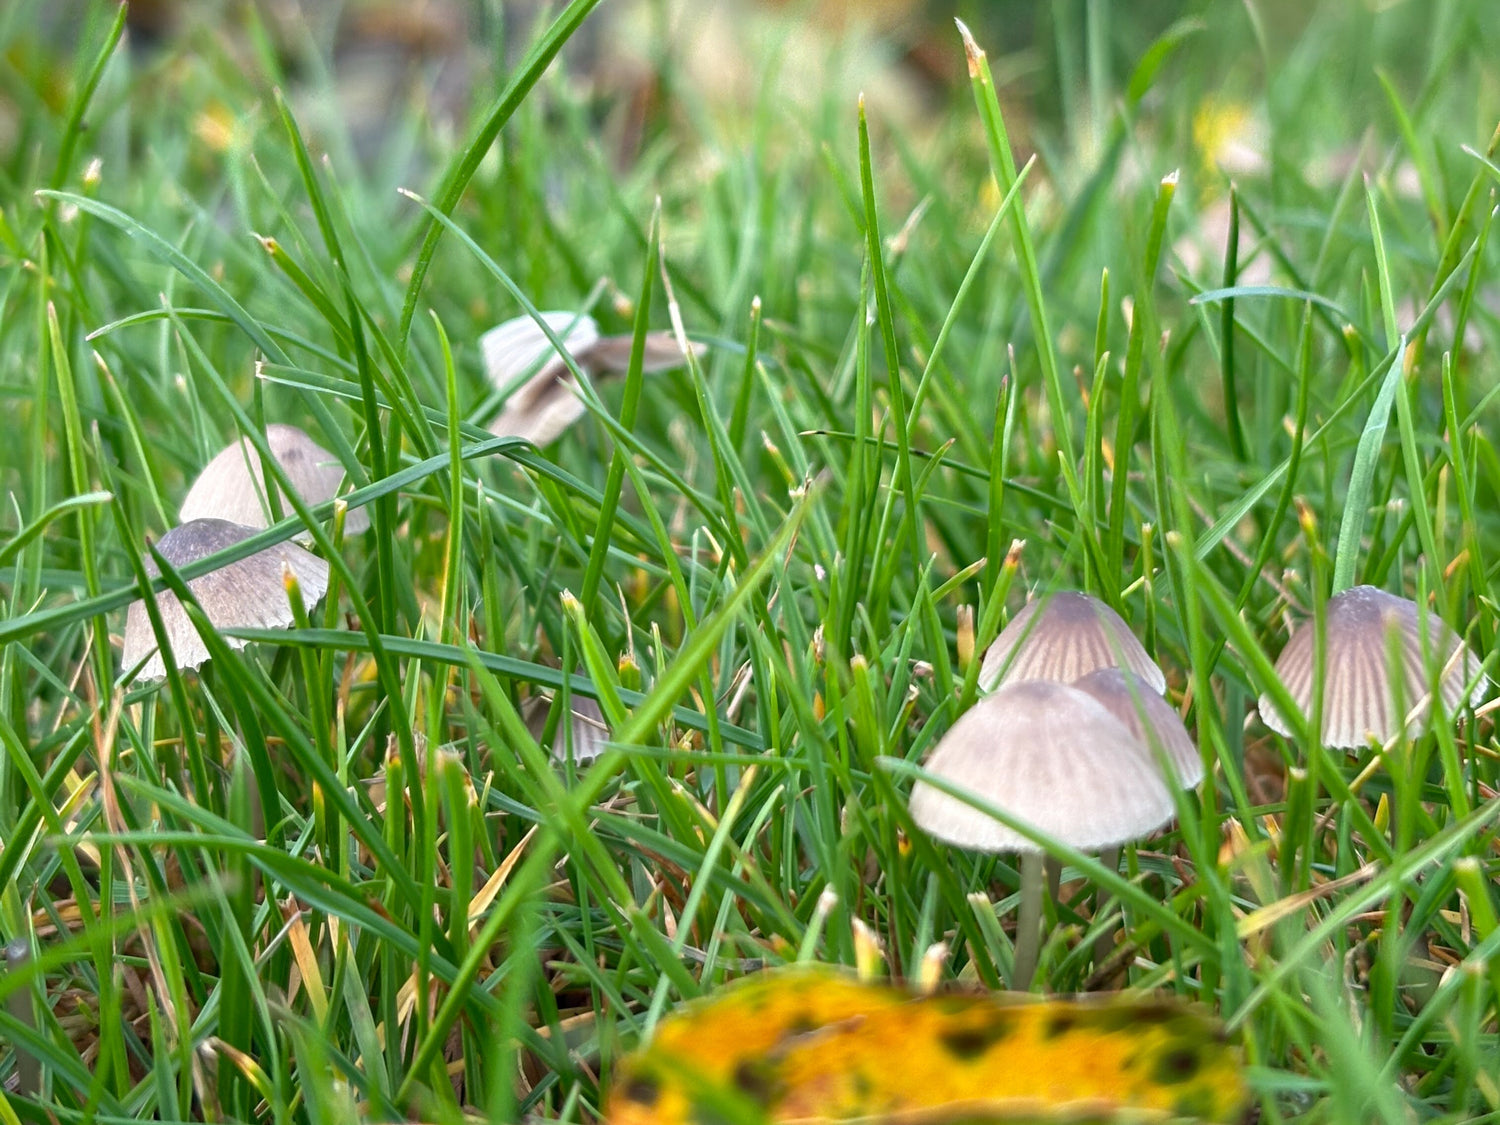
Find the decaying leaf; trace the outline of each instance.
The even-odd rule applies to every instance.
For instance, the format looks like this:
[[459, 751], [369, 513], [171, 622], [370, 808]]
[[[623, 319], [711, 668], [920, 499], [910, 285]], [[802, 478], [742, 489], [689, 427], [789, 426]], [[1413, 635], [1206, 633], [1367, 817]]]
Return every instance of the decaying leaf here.
[[677, 1125], [697, 1121], [783, 1123], [851, 1122], [941, 1125], [982, 1121], [1179, 1120], [1234, 1121], [1246, 1098], [1239, 1060], [1212, 1018], [1198, 1009], [1145, 995], [1037, 1001], [1004, 994], [944, 993], [916, 998], [894, 987], [865, 983], [828, 968], [806, 967], [761, 973], [687, 1005], [663, 1021], [650, 1045], [620, 1062], [605, 1115], [612, 1125]]

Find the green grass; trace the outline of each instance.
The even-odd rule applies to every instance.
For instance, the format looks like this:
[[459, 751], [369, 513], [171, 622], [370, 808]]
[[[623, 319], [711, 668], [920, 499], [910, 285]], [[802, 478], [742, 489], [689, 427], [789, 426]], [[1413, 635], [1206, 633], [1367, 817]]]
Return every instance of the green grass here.
[[[685, 30], [653, 58], [659, 101], [628, 161], [621, 115], [568, 61], [545, 63], [594, 4], [574, 0], [502, 72], [493, 10], [467, 117], [449, 140], [418, 103], [398, 107], [369, 162], [326, 111], [328, 46], [314, 35], [286, 44], [238, 5], [156, 50], [128, 50], [110, 9], [90, 5], [70, 58], [37, 37], [38, 2], [0, 10], [0, 590], [0, 938], [29, 943], [32, 965], [0, 978], [0, 1081], [39, 1059], [41, 1097], [0, 1099], [0, 1121], [270, 1120], [594, 1118], [614, 1060], [673, 1007], [764, 961], [855, 962], [854, 920], [880, 935], [892, 974], [913, 977], [933, 942], [950, 942], [949, 976], [1000, 987], [1010, 968], [1017, 876], [1011, 859], [958, 853], [915, 833], [904, 807], [915, 766], [975, 696], [978, 657], [1030, 588], [1085, 587], [1119, 608], [1166, 670], [1212, 770], [1171, 831], [1128, 851], [1118, 872], [1057, 844], [1067, 879], [1038, 975], [1048, 989], [1160, 988], [1213, 1006], [1243, 1047], [1262, 1121], [1500, 1121], [1500, 927], [1494, 906], [1500, 751], [1490, 719], [1436, 730], [1372, 763], [1246, 723], [1294, 613], [1357, 581], [1426, 597], [1487, 656], [1500, 618], [1496, 254], [1487, 246], [1500, 167], [1500, 18], [1481, 0], [1292, 6], [1200, 2], [1167, 12], [1061, 1], [1034, 10], [1036, 39], [1019, 51], [983, 5], [964, 12], [986, 57], [970, 89], [959, 35], [940, 27], [955, 83], [918, 114], [841, 93], [754, 55], [766, 79], [754, 105], [718, 103], [692, 83]], [[269, 421], [299, 423], [342, 459], [374, 531], [345, 539], [304, 507], [233, 555], [315, 528], [334, 586], [311, 618], [240, 653], [213, 637], [208, 671], [149, 688], [118, 683], [122, 612], [196, 470], [236, 434]], [[588, 307], [610, 332], [681, 326], [710, 350], [684, 371], [599, 385], [588, 421], [543, 452], [482, 430], [497, 402], [479, 367], [478, 334], [535, 307]], [[1240, 254], [1185, 264], [1176, 244], [1231, 193], [1193, 137], [1214, 134], [1215, 105], [1261, 116], [1268, 169], [1236, 177]], [[615, 748], [590, 768], [555, 767], [518, 713], [527, 695], [559, 688], [599, 699]], [[1094, 964], [1093, 936], [1124, 916], [1115, 966]], [[1354, 144], [1369, 170], [1319, 171]]]

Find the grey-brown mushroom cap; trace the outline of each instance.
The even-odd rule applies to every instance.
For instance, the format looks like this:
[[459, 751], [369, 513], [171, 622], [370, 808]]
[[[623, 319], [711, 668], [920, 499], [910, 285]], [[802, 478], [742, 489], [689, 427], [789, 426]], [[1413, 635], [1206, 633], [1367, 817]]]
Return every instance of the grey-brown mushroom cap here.
[[[600, 338], [585, 356], [588, 370], [602, 374], [622, 374], [627, 371], [634, 341], [632, 336], [627, 334]], [[660, 372], [687, 365], [686, 356], [672, 332], [659, 331], [646, 333], [643, 342], [642, 369], [644, 373]], [[699, 342], [690, 342], [689, 347], [696, 358], [706, 354], [707, 346]]]
[[[1048, 681], [1023, 681], [1004, 685], [965, 713], [940, 741], [923, 766], [929, 772], [970, 792], [1055, 839], [1082, 850], [1097, 850], [1135, 840], [1166, 824], [1174, 814], [1172, 794], [1154, 759], [1138, 739], [1096, 699], [1072, 686]], [[918, 826], [940, 840], [972, 850], [1038, 852], [1037, 844], [983, 812], [921, 780], [913, 789], [908, 808]]]
[[[1402, 730], [1402, 714], [1398, 716], [1387, 640], [1390, 629], [1396, 630], [1401, 665], [1399, 682], [1407, 733], [1415, 734], [1425, 722], [1430, 706], [1430, 670], [1439, 671], [1439, 691], [1446, 713], [1453, 714], [1463, 703], [1468, 682], [1479, 673], [1481, 662], [1456, 633], [1434, 613], [1422, 610], [1415, 602], [1363, 584], [1329, 598], [1325, 611], [1326, 635], [1322, 741], [1327, 747], [1353, 749], [1365, 746], [1371, 738], [1384, 743]], [[1294, 632], [1276, 662], [1275, 672], [1299, 708], [1306, 712], [1312, 707], [1316, 633], [1310, 621]], [[1261, 695], [1258, 706], [1263, 723], [1273, 731], [1288, 737], [1293, 731], [1268, 694]], [[1471, 705], [1482, 704], [1488, 693], [1489, 679], [1482, 676], [1468, 700]], [[1424, 627], [1428, 638], [1425, 651], [1422, 638]]]
[[1155, 754], [1159, 751], [1172, 768], [1180, 788], [1193, 789], [1202, 780], [1204, 772], [1201, 756], [1177, 711], [1143, 679], [1134, 673], [1120, 668], [1100, 668], [1074, 681], [1073, 686], [1087, 693], [1100, 702]]
[[[273, 478], [268, 481], [257, 449], [245, 438], [241, 438], [217, 454], [197, 477], [180, 507], [179, 518], [183, 524], [202, 518], [218, 519], [261, 530], [271, 524], [267, 485], [277, 490], [279, 507], [284, 518], [293, 512]], [[339, 460], [298, 427], [284, 424], [268, 424], [265, 437], [274, 458], [285, 471], [297, 495], [308, 505], [320, 504], [337, 496], [346, 474]], [[360, 534], [369, 527], [369, 517], [363, 508], [351, 508], [344, 519], [347, 534]]]
[[[582, 764], [592, 761], [605, 751], [610, 735], [606, 719], [596, 701], [587, 697], [575, 694], [570, 697], [570, 713], [565, 727], [560, 723], [548, 752], [555, 762], [567, 761], [570, 753], [575, 763]], [[533, 696], [523, 703], [523, 716], [533, 737], [539, 740], [543, 735], [552, 700], [545, 696]]]
[[[218, 630], [245, 628], [285, 628], [294, 621], [283, 578], [283, 569], [292, 571], [300, 586], [304, 607], [310, 610], [328, 591], [329, 564], [294, 544], [286, 541], [188, 581], [188, 586], [212, 625]], [[253, 537], [257, 529], [219, 519], [199, 518], [169, 530], [156, 545], [158, 552], [176, 569]], [[177, 596], [168, 589], [157, 594], [157, 603], [177, 667], [196, 668], [209, 658], [209, 652]], [[149, 655], [137, 678], [144, 680], [164, 679], [166, 671], [144, 602], [136, 601], [128, 607], [124, 633], [123, 667], [128, 669]], [[150, 556], [144, 560], [147, 573], [154, 578], [160, 571]], [[225, 641], [231, 648], [244, 648], [246, 641], [226, 636]]]
[[1119, 615], [1104, 602], [1078, 591], [1059, 591], [1030, 602], [1013, 617], [984, 654], [979, 680], [980, 691], [991, 691], [1005, 683], [1044, 679], [1068, 684], [1100, 667], [1124, 667], [1142, 678], [1158, 695], [1165, 691], [1166, 681], [1162, 672]]
[[521, 437], [539, 447], [549, 444], [564, 433], [587, 413], [587, 407], [577, 392], [575, 379], [559, 359], [551, 363], [507, 398], [500, 412], [486, 428], [497, 437]]

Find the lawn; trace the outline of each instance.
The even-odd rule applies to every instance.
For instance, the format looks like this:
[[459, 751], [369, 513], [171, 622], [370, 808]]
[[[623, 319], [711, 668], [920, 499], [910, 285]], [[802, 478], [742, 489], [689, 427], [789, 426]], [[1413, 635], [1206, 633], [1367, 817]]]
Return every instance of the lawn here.
[[[1488, 242], [1500, 179], [1500, 12], [1489, 0], [992, 4], [870, 5], [868, 28], [841, 5], [605, 3], [402, 5], [182, 5], [169, 28], [103, 4], [12, 0], [0, 10], [0, 936], [0, 1122], [596, 1120], [618, 1060], [681, 1004], [764, 967], [813, 960], [907, 981], [1002, 988], [1013, 978], [1023, 862], [932, 840], [907, 810], [920, 765], [979, 696], [983, 653], [1031, 594], [1084, 589], [1118, 611], [1158, 666], [1207, 770], [1168, 826], [1106, 861], [1048, 838], [1060, 890], [1046, 899], [1034, 989], [1059, 994], [1127, 989], [1193, 1002], [1223, 1023], [1262, 1121], [1500, 1121], [1500, 742], [1483, 704], [1354, 750], [1324, 745], [1316, 721], [1267, 726], [1256, 700], [1289, 698], [1275, 665], [1293, 623], [1325, 620], [1329, 595], [1367, 583], [1431, 608], [1495, 673], [1500, 466], [1495, 450], [1500, 264]], [[206, 628], [207, 664], [149, 683], [122, 660], [125, 618], [197, 472], [240, 434], [262, 444], [268, 423], [300, 425], [345, 469], [345, 501], [287, 505], [285, 520], [215, 556], [214, 567], [303, 541], [328, 565], [327, 596], [271, 605], [292, 628]], [[635, 345], [622, 375], [589, 379], [584, 414], [544, 447], [487, 431], [507, 390], [486, 379], [480, 335], [537, 310], [579, 310]], [[573, 699], [596, 701], [609, 748], [581, 761]], [[692, 355], [672, 371], [644, 371], [647, 333], [668, 332]], [[154, 580], [176, 590], [209, 568], [192, 563]]]

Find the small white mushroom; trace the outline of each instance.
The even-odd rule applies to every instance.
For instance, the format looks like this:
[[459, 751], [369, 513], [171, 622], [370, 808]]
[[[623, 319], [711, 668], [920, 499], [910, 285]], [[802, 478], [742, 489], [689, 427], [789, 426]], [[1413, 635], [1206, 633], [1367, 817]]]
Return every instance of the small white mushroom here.
[[[304, 606], [310, 610], [327, 592], [329, 572], [328, 562], [286, 541], [188, 581], [187, 585], [215, 629], [288, 627], [294, 620], [283, 577], [288, 569], [299, 584]], [[163, 535], [156, 545], [158, 553], [177, 569], [251, 538], [257, 529], [219, 519], [203, 518], [186, 522]], [[164, 589], [155, 598], [177, 668], [196, 668], [209, 659], [209, 651], [176, 594]], [[144, 602], [136, 600], [127, 610], [124, 638], [123, 666], [128, 669], [145, 659], [139, 679], [162, 680], [167, 674]], [[152, 578], [160, 574], [153, 558], [145, 558], [145, 570]], [[242, 649], [247, 642], [226, 636], [225, 641], [231, 648]]]
[[[941, 739], [924, 764], [926, 771], [967, 791], [1060, 842], [1082, 850], [1097, 851], [1143, 837], [1168, 822], [1175, 813], [1172, 794], [1152, 753], [1104, 704], [1079, 688], [1049, 680], [1010, 682], [977, 703]], [[916, 824], [935, 838], [976, 851], [1021, 853], [1021, 902], [1011, 988], [1028, 989], [1038, 955], [1043, 862], [1038, 844], [982, 811], [922, 780], [913, 789], [908, 807]]]
[[[1425, 723], [1430, 707], [1430, 686], [1436, 677], [1445, 712], [1452, 714], [1465, 702], [1467, 684], [1479, 673], [1480, 661], [1447, 624], [1412, 601], [1363, 584], [1331, 597], [1327, 603], [1323, 695], [1322, 743], [1328, 747], [1353, 749], [1365, 746], [1372, 739], [1383, 743], [1404, 730], [1414, 735]], [[1304, 714], [1312, 707], [1315, 665], [1315, 629], [1310, 621], [1295, 631], [1275, 664], [1275, 673]], [[1293, 730], [1267, 693], [1259, 699], [1259, 712], [1266, 727], [1286, 737]], [[1489, 678], [1481, 676], [1467, 702], [1477, 707], [1488, 694]], [[1394, 630], [1400, 666], [1393, 681], [1388, 641]], [[1395, 687], [1399, 685], [1403, 714], [1398, 714]]]
[[1123, 667], [1135, 673], [1159, 695], [1166, 689], [1165, 676], [1117, 612], [1098, 599], [1076, 591], [1059, 591], [1030, 602], [1013, 617], [985, 653], [979, 679], [980, 691], [991, 691], [1005, 683], [1044, 679], [1067, 684], [1100, 667]]
[[[293, 513], [274, 480], [265, 473], [257, 449], [243, 437], [220, 452], [202, 470], [183, 501], [178, 517], [183, 524], [201, 518], [214, 518], [257, 529], [271, 526], [267, 487], [277, 490], [282, 517]], [[265, 437], [274, 457], [286, 473], [296, 493], [306, 504], [315, 505], [336, 497], [346, 474], [339, 460], [298, 427], [282, 424], [267, 425]], [[348, 534], [359, 534], [369, 527], [369, 517], [361, 507], [348, 510], [344, 526]]]
[[[1103, 703], [1074, 686], [1041, 680], [1011, 683], [977, 702], [941, 739], [923, 766], [927, 771], [969, 791], [1054, 838], [1082, 850], [1098, 850], [1140, 838], [1169, 821], [1175, 813], [1171, 793], [1150, 751]], [[1040, 852], [1037, 844], [978, 809], [921, 781], [912, 791], [910, 810], [916, 823], [934, 837], [962, 847], [989, 852]]]
[[[530, 372], [535, 372], [508, 395], [500, 413], [487, 428], [497, 436], [520, 436], [541, 447], [556, 439], [587, 412], [573, 375], [537, 323], [529, 316], [520, 316], [484, 333], [480, 341], [488, 379], [498, 389], [505, 390]], [[542, 312], [541, 317], [566, 346], [575, 363], [591, 376], [623, 373], [628, 369], [633, 340], [632, 335], [601, 337], [594, 319], [570, 311]], [[686, 360], [671, 332], [648, 332], [644, 340], [643, 371], [649, 373], [681, 366]]]

